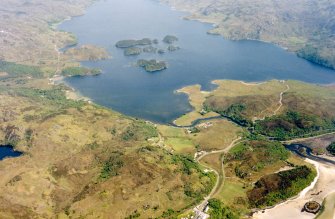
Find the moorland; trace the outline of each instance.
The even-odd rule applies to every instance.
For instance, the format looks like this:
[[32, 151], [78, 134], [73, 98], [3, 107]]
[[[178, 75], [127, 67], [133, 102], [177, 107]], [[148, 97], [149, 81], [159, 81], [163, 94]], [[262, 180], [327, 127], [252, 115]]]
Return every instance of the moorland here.
[[[63, 85], [55, 85], [48, 80], [54, 76], [85, 76], [98, 74], [99, 70], [82, 67], [79, 61], [107, 59], [111, 56], [105, 49], [92, 45], [76, 46], [75, 36], [55, 29], [55, 24], [70, 17], [82, 14], [93, 1], [19, 1], [13, 0], [1, 5], [2, 26], [0, 46], [3, 50], [0, 66], [0, 145], [11, 145], [16, 150], [23, 152], [22, 156], [0, 160], [0, 218], [171, 218], [190, 217], [196, 214], [193, 208], [204, 204], [209, 207], [208, 214], [213, 218], [238, 218], [251, 215], [254, 209], [272, 206], [295, 196], [312, 182], [316, 175], [315, 167], [287, 150], [281, 141], [308, 137], [331, 132], [334, 128], [334, 88], [293, 81], [270, 81], [258, 84], [250, 84], [238, 81], [214, 81], [219, 86], [211, 91], [204, 92], [199, 85], [183, 88], [179, 91], [187, 93], [194, 110], [175, 121], [175, 125], [158, 124], [127, 116], [85, 100], [68, 98], [73, 89]], [[213, 118], [193, 124], [199, 118]], [[168, 42], [177, 40], [170, 35]], [[67, 46], [69, 50], [63, 51], [59, 49]]]
[[335, 55], [334, 36], [335, 26], [334, 14], [335, 2], [326, 0], [311, 0], [307, 1], [303, 0], [294, 1], [286, 0], [282, 1], [270, 0], [209, 0], [198, 0], [194, 1], [188, 0], [161, 0], [162, 2], [167, 3], [176, 8], [191, 13], [187, 18], [215, 24], [214, 28], [208, 33], [223, 35], [225, 38], [234, 40], [249, 39], [265, 41], [278, 44], [294, 52], [299, 56], [315, 63], [335, 69]]

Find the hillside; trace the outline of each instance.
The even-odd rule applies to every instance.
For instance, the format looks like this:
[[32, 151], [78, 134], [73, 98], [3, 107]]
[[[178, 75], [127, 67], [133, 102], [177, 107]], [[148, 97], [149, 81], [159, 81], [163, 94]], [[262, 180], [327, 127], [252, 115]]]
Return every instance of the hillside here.
[[[111, 57], [105, 49], [94, 45], [82, 45], [63, 52], [60, 48], [77, 44], [76, 37], [69, 33], [55, 30], [56, 24], [69, 17], [81, 15], [94, 0], [5, 0], [0, 3], [0, 48], [2, 52], [0, 58], [0, 146], [10, 146], [23, 153], [20, 157], [6, 158], [0, 161], [0, 218], [114, 218], [118, 219], [147, 218], [194, 218], [196, 205], [209, 204], [211, 216], [217, 215], [233, 218], [237, 215], [243, 217], [251, 212], [252, 208], [272, 205], [295, 195], [310, 183], [315, 174], [311, 165], [305, 167], [306, 163], [289, 152], [280, 142], [268, 140], [264, 135], [280, 139], [287, 139], [306, 134], [310, 135], [335, 128], [335, 89], [293, 81], [269, 81], [257, 84], [238, 81], [215, 81], [217, 89], [204, 92], [198, 84], [178, 90], [187, 94], [194, 111], [182, 116], [171, 125], [154, 123], [126, 116], [81, 98], [70, 88], [64, 84], [56, 85], [54, 76], [77, 77], [89, 77], [100, 73], [99, 69], [82, 67], [79, 62], [87, 60], [95, 61]], [[219, 19], [225, 6], [218, 1], [213, 1], [210, 9], [206, 0], [188, 1], [177, 0], [170, 3], [182, 6], [193, 5], [187, 8], [193, 12], [196, 19], [199, 12], [208, 8], [201, 19], [214, 18]], [[277, 184], [269, 194], [263, 188], [272, 183]], [[232, 11], [244, 11], [245, 4], [235, 2], [239, 8]], [[304, 30], [297, 28], [296, 36], [306, 36]], [[242, 33], [237, 37], [232, 39], [250, 38]], [[303, 47], [298, 43], [293, 49], [297, 51]], [[280, 198], [274, 199], [271, 194], [284, 195]], [[217, 31], [228, 30], [219, 25]], [[262, 7], [261, 1], [253, 7]], [[257, 196], [258, 191], [262, 191], [262, 196]], [[300, 172], [307, 180], [301, 179]], [[278, 31], [278, 41], [282, 35]]]
[[189, 94], [191, 103], [197, 102], [197, 107], [193, 111], [185, 115], [193, 120], [204, 117], [208, 114], [216, 113], [230, 119], [237, 124], [246, 127], [252, 127], [256, 133], [274, 137], [283, 140], [298, 137], [305, 137], [310, 135], [321, 134], [335, 129], [335, 108], [335, 95], [334, 91], [331, 87], [325, 86], [314, 85], [296, 81], [269, 81], [257, 84], [255, 83], [247, 83], [239, 81], [219, 80], [212, 82], [219, 86], [211, 92], [203, 92], [199, 89], [191, 89], [199, 85], [190, 86], [182, 90], [194, 90]]
[[[59, 1], [45, 0], [29, 0], [25, 1], [15, 0], [7, 0], [0, 3], [0, 50], [1, 48], [0, 60], [17, 63], [42, 67], [46, 74], [51, 75], [57, 72], [62, 68], [68, 66], [78, 65], [77, 61], [80, 61], [98, 58], [107, 58], [105, 50], [97, 49], [93, 46], [83, 47], [79, 50], [75, 51], [68, 51], [72, 54], [63, 54], [57, 50], [68, 45], [75, 45], [77, 41], [76, 37], [70, 33], [55, 30], [56, 25], [60, 22], [73, 16], [78, 16], [83, 14], [86, 8], [94, 2], [94, 0], [77, 0], [71, 1], [63, 0]], [[88, 55], [92, 49], [94, 56]]]
[[328, 67], [335, 68], [335, 2], [328, 0], [298, 0], [293, 2], [289, 0], [283, 0], [281, 1], [273, 0], [191, 0], [161, 0], [162, 2], [167, 3], [176, 8], [191, 13], [187, 18], [215, 24], [215, 27], [208, 33], [223, 35], [225, 38], [234, 40], [249, 39], [260, 40], [275, 43], [297, 53], [297, 55], [311, 61]]
[[144, 218], [163, 215], [168, 209], [179, 211], [192, 205], [209, 192], [213, 183], [213, 176], [208, 173], [204, 173], [194, 161], [182, 155], [175, 155], [156, 145], [155, 141], [150, 140], [158, 137], [158, 132], [153, 124], [127, 117], [106, 109], [80, 101], [66, 100], [63, 90], [56, 88], [47, 89], [18, 88], [0, 92], [0, 116], [1, 125], [0, 132], [1, 145], [13, 145], [17, 149], [25, 153], [22, 157], [7, 159], [0, 162], [1, 187], [0, 200], [0, 217], [29, 218], [52, 218], [56, 216], [86, 217], [90, 215], [105, 218], [124, 218], [134, 214], [140, 215]]
[[211, 189], [216, 177], [211, 173], [207, 173], [192, 159], [185, 154], [174, 154], [159, 144], [159, 132], [154, 124], [125, 116], [89, 102], [69, 99], [74, 93], [64, 85], [54, 86], [48, 78], [56, 73], [70, 76], [91, 74], [89, 69], [80, 67], [78, 61], [104, 59], [109, 57], [105, 49], [90, 45], [71, 49], [64, 53], [57, 49], [77, 42], [72, 34], [54, 30], [54, 24], [72, 16], [81, 15], [93, 1], [89, 0], [61, 1], [25, 1], [7, 0], [1, 3], [1, 18], [0, 47], [2, 51], [0, 59], [0, 146], [9, 145], [22, 152], [22, 156], [15, 158], [6, 158], [0, 162], [1, 187], [0, 200], [0, 218], [77, 218], [98, 217], [105, 218], [166, 217], [177, 214], [199, 202]]

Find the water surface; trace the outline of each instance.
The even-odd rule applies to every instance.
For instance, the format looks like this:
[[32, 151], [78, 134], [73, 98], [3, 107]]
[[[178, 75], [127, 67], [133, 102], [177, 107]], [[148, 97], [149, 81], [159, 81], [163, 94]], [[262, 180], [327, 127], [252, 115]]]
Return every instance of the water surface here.
[[[87, 66], [100, 68], [104, 71], [102, 75], [95, 77], [77, 77], [66, 79], [70, 85], [99, 104], [109, 107], [125, 114], [163, 123], [169, 122], [192, 109], [185, 95], [173, 94], [175, 90], [187, 85], [201, 84], [205, 90], [211, 88], [210, 81], [217, 79], [231, 79], [249, 81], [260, 81], [272, 79], [293, 79], [316, 83], [326, 83], [335, 82], [335, 71], [321, 67], [299, 58], [294, 54], [288, 52], [274, 45], [255, 41], [232, 41], [226, 40], [219, 36], [205, 34], [212, 25], [182, 19], [186, 14], [172, 10], [168, 7], [152, 0], [100, 0], [87, 10], [86, 14], [63, 23], [59, 28], [66, 31], [73, 32], [78, 38], [79, 44], [95, 44], [107, 48], [113, 57], [111, 60], [82, 63]], [[140, 39], [146, 37], [160, 40], [158, 47], [163, 48], [168, 46], [161, 41], [166, 34], [176, 35], [180, 40], [175, 44], [180, 46], [181, 50], [160, 55], [142, 55], [138, 57], [124, 57], [122, 49], [118, 49], [114, 46], [117, 41], [125, 39]], [[140, 58], [154, 58], [167, 61], [169, 65], [168, 69], [162, 72], [148, 73], [142, 69], [132, 65]]]
[[22, 153], [17, 151], [15, 151], [14, 152], [13, 147], [9, 146], [0, 146], [0, 160], [3, 160], [4, 158], [11, 157], [17, 157], [21, 155], [22, 155]]

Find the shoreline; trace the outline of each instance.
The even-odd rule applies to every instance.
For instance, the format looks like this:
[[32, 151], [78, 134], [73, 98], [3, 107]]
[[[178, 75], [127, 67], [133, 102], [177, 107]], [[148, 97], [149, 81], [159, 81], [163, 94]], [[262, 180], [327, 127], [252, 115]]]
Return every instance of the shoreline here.
[[[88, 4], [84, 7], [82, 13], [73, 16], [69, 16], [62, 20], [50, 25], [50, 29], [54, 31], [59, 31], [58, 26], [64, 22], [69, 21], [77, 17], [83, 16], [87, 13], [87, 9], [98, 1], [94, 0]], [[93, 103], [94, 101], [88, 97], [83, 95], [73, 87], [67, 83], [64, 84], [68, 87], [73, 91], [66, 91], [68, 99], [79, 100], [84, 100]], [[168, 6], [172, 10], [176, 10], [185, 13], [184, 19], [197, 22], [205, 23], [214, 27], [217, 25], [215, 23], [198, 19], [187, 17], [186, 13], [190, 16], [193, 14], [186, 9], [181, 10], [165, 2], [159, 1], [159, 3]], [[272, 79], [261, 81], [245, 81], [241, 80], [223, 79], [215, 79], [209, 82], [214, 85], [219, 85], [215, 82], [220, 81], [238, 81], [244, 85], [253, 86], [260, 85], [272, 80], [276, 80], [281, 81], [281, 79]], [[187, 92], [181, 91], [184, 87], [193, 86], [195, 85], [188, 85], [175, 90], [173, 93], [177, 95], [182, 93], [187, 95], [189, 101], [189, 95]], [[278, 46], [285, 50], [286, 49], [275, 43], [254, 39], [240, 39], [238, 40], [257, 41], [267, 43]], [[58, 79], [56, 75], [56, 80], [52, 78], [48, 79], [53, 83], [57, 83], [60, 81], [64, 82], [64, 78], [59, 78]], [[331, 86], [335, 84], [334, 82], [326, 84], [320, 84], [323, 86]], [[171, 121], [174, 125], [176, 120], [182, 117], [184, 115], [181, 115], [173, 121]], [[227, 40], [236, 41], [232, 39], [226, 38], [220, 34], [219, 35]], [[200, 88], [201, 92], [208, 92], [207, 90], [203, 90]], [[60, 51], [68, 46], [66, 46], [57, 50]], [[321, 85], [316, 83], [312, 83], [310, 84]], [[74, 33], [70, 32], [70, 33], [77, 37]], [[211, 91], [215, 90], [217, 88], [213, 88]], [[80, 66], [84, 66], [81, 63]], [[307, 83], [306, 81], [302, 83]]]
[[276, 205], [272, 206], [262, 209], [257, 210], [254, 214], [263, 213], [263, 211], [272, 210], [273, 210], [279, 207], [297, 199], [302, 198], [306, 195], [307, 192], [314, 188], [316, 184], [320, 177], [319, 164], [318, 162], [306, 158], [305, 161], [311, 164], [316, 168], [317, 174], [317, 175], [309, 186], [303, 189], [300, 193], [295, 196], [290, 198], [287, 200], [281, 202]]
[[312, 61], [302, 57], [298, 56], [298, 50], [296, 51], [292, 48], [282, 45], [279, 43], [273, 41], [257, 39], [249, 38], [238, 38], [234, 39], [224, 35], [221, 33], [217, 33], [212, 31], [219, 27], [219, 23], [218, 25], [215, 21], [206, 20], [205, 18], [196, 17], [199, 15], [197, 15], [193, 12], [187, 9], [176, 6], [172, 6], [172, 4], [161, 0], [159, 2], [168, 6], [171, 10], [176, 11], [182, 12], [189, 15], [187, 15], [183, 16], [182, 19], [191, 21], [195, 21], [210, 25], [214, 28], [209, 29], [206, 33], [210, 35], [223, 37], [225, 40], [236, 41], [253, 41], [260, 42], [273, 45], [278, 47], [284, 50], [285, 51], [295, 55], [299, 58], [300, 58], [315, 65], [317, 65], [330, 70], [335, 71], [335, 68], [330, 66], [323, 65]]
[[[321, 204], [328, 196], [335, 192], [335, 185], [333, 185], [333, 188], [329, 188], [329, 187], [335, 179], [331, 179], [327, 176], [334, 175], [335, 171], [333, 167], [329, 165], [320, 163], [309, 159], [305, 159], [305, 161], [310, 163], [317, 167], [317, 175], [311, 185], [307, 187], [303, 190], [296, 196], [292, 198], [274, 206], [266, 209], [261, 209], [257, 211], [253, 214], [253, 219], [262, 219], [271, 218], [275, 219], [286, 218], [295, 218], [310, 219], [315, 218], [316, 215], [309, 213], [301, 211], [305, 203], [309, 201], [316, 201]], [[275, 217], [272, 216], [275, 215]]]
[[73, 87], [69, 85], [69, 84], [65, 82], [65, 76], [56, 75], [48, 79], [50, 84], [53, 86], [59, 85], [60, 84], [64, 84], [67, 88], [68, 86], [69, 90], [65, 90], [65, 94], [67, 99], [76, 100], [74, 101], [79, 101], [79, 100], [88, 102], [90, 104], [94, 103], [94, 101], [88, 97], [83, 95]]

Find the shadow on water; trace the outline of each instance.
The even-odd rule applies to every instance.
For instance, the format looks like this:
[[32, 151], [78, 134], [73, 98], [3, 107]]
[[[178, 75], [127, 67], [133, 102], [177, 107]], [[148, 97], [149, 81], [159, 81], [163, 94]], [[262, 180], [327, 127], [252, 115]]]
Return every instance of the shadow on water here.
[[13, 147], [9, 145], [0, 145], [0, 161], [6, 158], [11, 157], [18, 157], [22, 155], [24, 153], [17, 151], [15, 151]]

